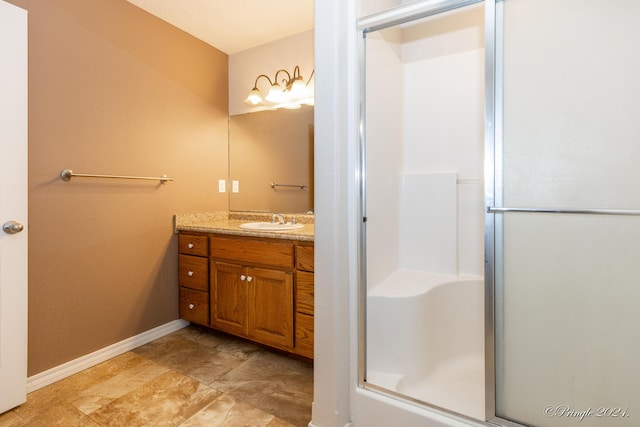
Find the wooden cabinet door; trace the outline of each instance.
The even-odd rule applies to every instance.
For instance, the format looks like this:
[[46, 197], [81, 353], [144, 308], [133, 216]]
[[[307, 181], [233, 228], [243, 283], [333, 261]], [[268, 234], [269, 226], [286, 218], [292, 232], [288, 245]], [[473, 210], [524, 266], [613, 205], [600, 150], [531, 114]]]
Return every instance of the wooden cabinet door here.
[[247, 268], [238, 265], [212, 261], [211, 264], [211, 288], [210, 292], [211, 304], [211, 322], [212, 326], [224, 331], [235, 334], [246, 335], [247, 315]]
[[248, 273], [251, 279], [248, 283], [248, 334], [251, 338], [268, 345], [292, 351], [293, 345], [293, 272], [256, 268], [251, 268]]

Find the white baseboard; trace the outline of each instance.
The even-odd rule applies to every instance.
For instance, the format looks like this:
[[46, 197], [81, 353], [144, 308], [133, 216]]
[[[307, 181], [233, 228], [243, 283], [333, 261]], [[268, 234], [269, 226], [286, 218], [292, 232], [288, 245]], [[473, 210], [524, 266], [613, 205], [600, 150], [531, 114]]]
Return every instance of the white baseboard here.
[[189, 322], [182, 320], [175, 320], [119, 342], [86, 355], [27, 378], [27, 394], [86, 369], [96, 365], [140, 346], [154, 340], [162, 337], [189, 325]]
[[[321, 427], [318, 425], [313, 423], [313, 421], [311, 421], [310, 423], [309, 421], [308, 427]], [[353, 427], [353, 423], [351, 421], [344, 425], [344, 427]]]
[[[321, 427], [313, 423], [313, 421], [311, 421], [308, 425], [308, 427]], [[351, 422], [350, 422], [344, 425], [346, 426], [343, 427], [353, 427], [353, 423]]]

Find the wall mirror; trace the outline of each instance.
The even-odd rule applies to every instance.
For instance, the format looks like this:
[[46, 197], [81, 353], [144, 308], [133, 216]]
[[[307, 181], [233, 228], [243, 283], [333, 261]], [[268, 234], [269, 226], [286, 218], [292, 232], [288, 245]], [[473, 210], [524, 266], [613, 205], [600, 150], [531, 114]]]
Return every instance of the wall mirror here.
[[292, 213], [306, 213], [313, 210], [314, 188], [313, 176], [314, 110], [312, 106], [303, 106], [296, 110], [279, 109], [232, 115], [229, 119], [229, 182], [231, 187], [229, 194], [229, 210], [234, 211], [250, 211]]

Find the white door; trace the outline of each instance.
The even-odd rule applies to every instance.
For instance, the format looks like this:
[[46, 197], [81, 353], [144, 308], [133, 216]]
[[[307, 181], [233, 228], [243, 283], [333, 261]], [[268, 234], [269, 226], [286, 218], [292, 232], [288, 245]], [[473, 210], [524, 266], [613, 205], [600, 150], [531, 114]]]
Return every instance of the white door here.
[[0, 225], [2, 229], [0, 233], [0, 413], [24, 402], [26, 398], [27, 358], [27, 169], [27, 12], [4, 1], [0, 0]]

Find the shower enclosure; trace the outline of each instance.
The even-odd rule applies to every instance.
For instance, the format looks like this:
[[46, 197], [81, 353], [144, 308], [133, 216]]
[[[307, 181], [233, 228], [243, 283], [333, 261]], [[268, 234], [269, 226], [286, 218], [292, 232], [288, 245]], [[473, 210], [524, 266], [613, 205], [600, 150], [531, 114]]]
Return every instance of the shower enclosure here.
[[640, 178], [640, 83], [640, 56], [634, 42], [640, 39], [640, 3], [632, 0], [595, 1], [585, 0], [510, 0], [494, 1], [431, 0], [409, 2], [387, 10], [371, 10], [357, 22], [361, 36], [361, 152], [360, 385], [365, 389], [456, 419], [512, 426], [631, 426], [640, 424], [640, 374], [635, 366], [640, 357], [640, 309], [640, 193], [636, 191]]
[[483, 208], [483, 147], [484, 15], [482, 5], [467, 6], [435, 11], [410, 20], [377, 22], [375, 16], [368, 22], [364, 40], [364, 120], [365, 142], [363, 162], [366, 167], [363, 236], [366, 316], [366, 369], [363, 374], [366, 385], [478, 419], [484, 419], [484, 401]]

